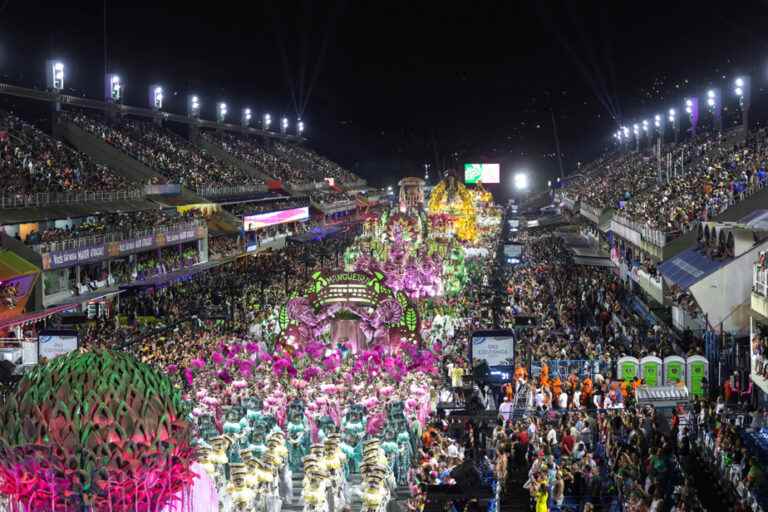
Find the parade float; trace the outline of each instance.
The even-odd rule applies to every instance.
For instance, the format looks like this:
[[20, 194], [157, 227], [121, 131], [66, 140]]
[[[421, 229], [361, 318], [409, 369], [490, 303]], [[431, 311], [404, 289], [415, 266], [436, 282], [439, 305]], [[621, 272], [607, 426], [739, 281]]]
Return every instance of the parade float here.
[[191, 429], [187, 417], [189, 410], [168, 378], [125, 353], [97, 351], [86, 353], [73, 352], [36, 367], [26, 374], [15, 391], [0, 408], [0, 493], [11, 498], [11, 510], [20, 512], [57, 511], [158, 511], [167, 506], [182, 507], [190, 505], [194, 454]]
[[433, 231], [435, 236], [454, 236], [463, 242], [472, 243], [478, 240], [477, 213], [475, 206], [475, 199], [469, 189], [457, 178], [450, 173], [438, 183], [432, 191], [429, 199], [427, 211]]

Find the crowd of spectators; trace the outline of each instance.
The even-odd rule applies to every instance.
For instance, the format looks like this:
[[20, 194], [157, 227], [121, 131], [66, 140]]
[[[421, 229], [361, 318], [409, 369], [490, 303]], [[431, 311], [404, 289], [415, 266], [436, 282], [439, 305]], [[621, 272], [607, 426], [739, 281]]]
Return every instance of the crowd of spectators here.
[[684, 142], [666, 145], [662, 150], [662, 157], [670, 156], [671, 167], [667, 169], [667, 160], [661, 162], [661, 174], [656, 157], [650, 152], [616, 152], [600, 159], [581, 170], [580, 175], [568, 182], [565, 193], [571, 198], [598, 209], [617, 208], [622, 217], [639, 224], [674, 236], [692, 229], [698, 222], [715, 216], [768, 183], [765, 161], [768, 156], [768, 133], [764, 128], [749, 133], [746, 140], [738, 140], [734, 133], [721, 135], [711, 132], [703, 132]]
[[98, 164], [85, 155], [52, 138], [12, 113], [0, 111], [0, 194], [12, 194], [23, 195], [40, 193], [95, 191], [106, 191], [130, 188], [130, 182], [106, 166]]
[[236, 203], [223, 206], [225, 209], [234, 215], [242, 217], [242, 216], [255, 214], [309, 206], [309, 201], [307, 197], [285, 197], [272, 200], [264, 201], [257, 201]]
[[209, 255], [211, 259], [220, 259], [235, 256], [243, 252], [243, 245], [239, 237], [235, 236], [224, 236], [209, 238], [209, 244], [208, 242]]
[[310, 194], [312, 202], [320, 205], [321, 206], [330, 206], [337, 203], [352, 201], [353, 197], [346, 192], [327, 190], [318, 190]]
[[252, 165], [262, 172], [277, 179], [293, 184], [304, 184], [316, 182], [322, 182], [327, 178], [332, 178], [339, 184], [353, 183], [359, 181], [358, 177], [303, 145], [276, 141], [227, 133], [206, 133], [202, 135], [208, 140], [219, 145], [236, 157]]
[[18, 292], [17, 286], [13, 283], [0, 283], [0, 308], [15, 309], [17, 304]]
[[81, 112], [63, 112], [62, 117], [136, 159], [161, 174], [170, 182], [179, 183], [195, 191], [208, 186], [226, 186], [261, 185], [263, 181], [236, 167], [216, 158], [200, 147], [190, 143], [169, 130], [148, 121], [126, 118], [109, 122], [101, 118]]
[[25, 242], [32, 245], [63, 242], [80, 238], [109, 234], [117, 239], [130, 237], [145, 231], [165, 227], [170, 227], [196, 218], [196, 214], [192, 212], [181, 214], [174, 209], [153, 209], [139, 211], [99, 214], [87, 217], [76, 223], [60, 228], [53, 227], [31, 232], [27, 237]]

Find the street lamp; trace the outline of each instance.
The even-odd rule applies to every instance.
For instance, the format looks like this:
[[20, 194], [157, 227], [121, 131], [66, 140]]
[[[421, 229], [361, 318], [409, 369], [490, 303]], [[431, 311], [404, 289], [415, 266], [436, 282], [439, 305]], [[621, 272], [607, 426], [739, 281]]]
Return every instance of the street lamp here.
[[222, 102], [218, 104], [217, 113], [217, 119], [218, 123], [223, 124], [225, 120], [228, 111], [226, 103]]
[[250, 108], [244, 108], [243, 111], [241, 121], [243, 128], [247, 128], [250, 124], [252, 117], [252, 112]]
[[264, 130], [268, 130], [271, 124], [272, 120], [270, 113], [266, 113], [265, 115], [264, 113], [262, 125]]

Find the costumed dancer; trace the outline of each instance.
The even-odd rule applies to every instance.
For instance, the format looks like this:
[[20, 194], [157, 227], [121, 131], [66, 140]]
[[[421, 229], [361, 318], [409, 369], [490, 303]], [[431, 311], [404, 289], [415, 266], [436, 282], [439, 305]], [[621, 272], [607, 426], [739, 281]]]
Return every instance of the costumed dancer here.
[[310, 439], [310, 432], [306, 418], [304, 414], [304, 407], [303, 402], [296, 400], [289, 405], [288, 417], [286, 425], [289, 456], [289, 464], [292, 471], [296, 472], [300, 470], [302, 466], [302, 461], [307, 452]]

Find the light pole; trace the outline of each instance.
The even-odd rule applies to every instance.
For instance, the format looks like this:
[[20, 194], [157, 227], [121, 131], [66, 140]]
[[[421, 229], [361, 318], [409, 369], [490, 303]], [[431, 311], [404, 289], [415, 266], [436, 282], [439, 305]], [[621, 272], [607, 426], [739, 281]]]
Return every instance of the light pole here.
[[199, 117], [201, 105], [199, 97], [196, 95], [190, 95], [188, 98], [188, 103], [187, 114], [189, 118], [194, 119], [200, 118]]
[[749, 125], [749, 112], [751, 100], [751, 80], [749, 76], [743, 76], [735, 79], [734, 84], [734, 92], [738, 99], [742, 114], [742, 124], [745, 138], [748, 131]]
[[639, 126], [636, 122], [633, 126], [633, 133], [635, 138], [636, 144], [636, 151], [638, 151], [639, 153], [640, 147], [640, 130]]
[[303, 121], [299, 118], [297, 121], [297, 127], [296, 131], [298, 136], [302, 136], [305, 129], [305, 125]]
[[691, 126], [691, 135], [695, 136], [696, 132], [696, 128], [698, 123], [699, 117], [699, 105], [697, 97], [691, 97], [685, 100], [685, 110], [689, 117], [689, 121]]
[[105, 99], [107, 103], [120, 104], [123, 100], [123, 84], [120, 78], [117, 74], [107, 74], [105, 82]]
[[218, 104], [217, 109], [217, 121], [219, 124], [223, 124], [225, 122], [226, 116], [228, 112], [227, 104], [223, 102], [222, 102]]
[[265, 113], [263, 117], [262, 124], [263, 129], [265, 130], [269, 130], [272, 120], [271, 116], [269, 113]]
[[714, 88], [707, 91], [707, 110], [713, 115], [713, 128], [719, 135], [722, 131], [722, 109], [721, 92], [719, 88]]
[[677, 143], [678, 139], [679, 129], [679, 124], [676, 117], [676, 110], [673, 108], [668, 111], [668, 119], [673, 131], [674, 138], [674, 142]]
[[48, 60], [46, 65], [47, 85], [57, 96], [56, 101], [52, 104], [54, 116], [61, 110], [61, 104], [58, 98], [58, 96], [64, 88], [65, 78], [65, 64], [59, 60]]
[[153, 111], [158, 111], [162, 110], [164, 97], [163, 89], [160, 85], [154, 84], [149, 87], [149, 104]]
[[243, 109], [241, 120], [241, 124], [243, 128], [248, 128], [250, 124], [252, 117], [252, 112], [250, 108], [247, 108]]
[[664, 134], [664, 125], [662, 117], [659, 113], [654, 116], [654, 125], [661, 144], [663, 144]]
[[281, 133], [285, 136], [289, 126], [289, 122], [287, 117], [283, 117], [281, 121]]
[[623, 135], [623, 140], [624, 140], [627, 147], [628, 149], [630, 142], [630, 131], [628, 127], [624, 126], [620, 129]]

